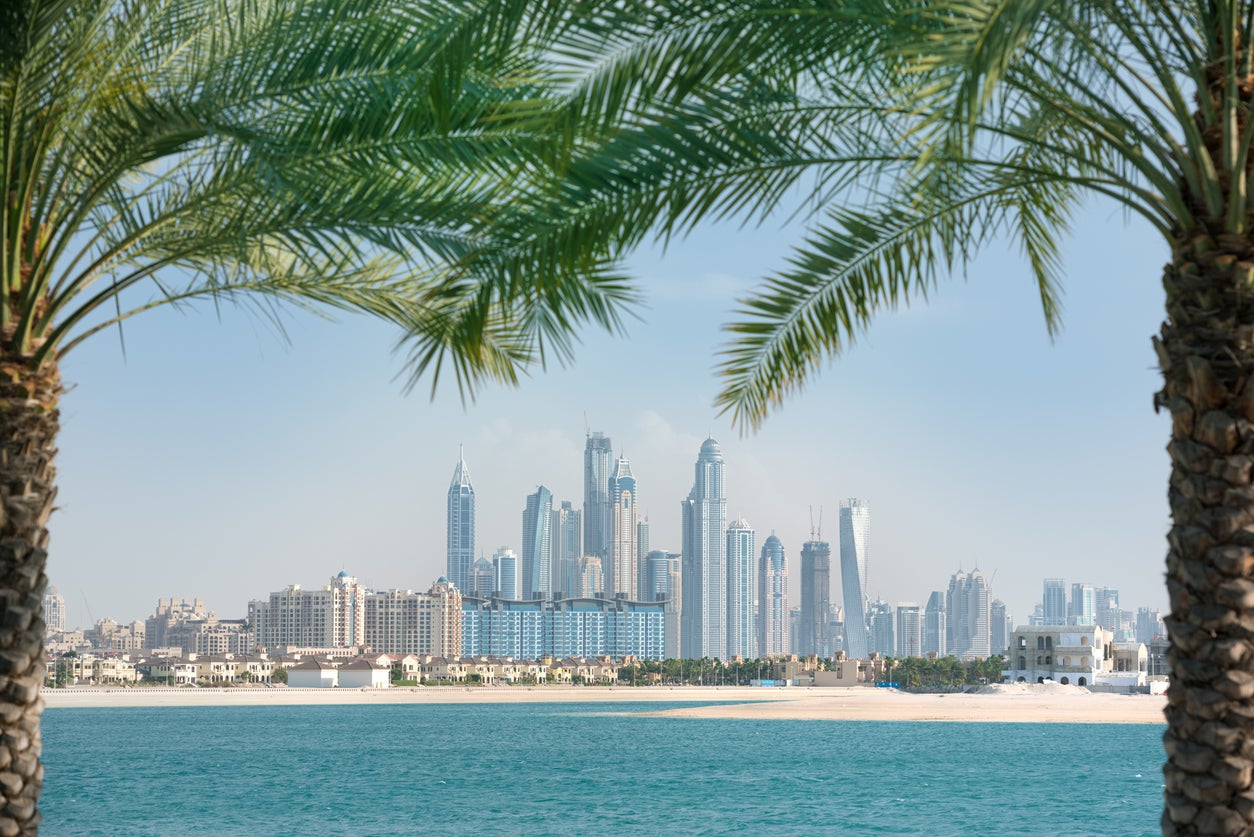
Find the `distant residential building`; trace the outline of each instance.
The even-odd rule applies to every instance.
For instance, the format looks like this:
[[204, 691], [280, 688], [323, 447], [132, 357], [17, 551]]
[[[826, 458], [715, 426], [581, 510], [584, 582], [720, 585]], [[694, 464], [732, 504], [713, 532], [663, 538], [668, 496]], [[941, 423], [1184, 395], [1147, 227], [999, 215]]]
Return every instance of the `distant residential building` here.
[[818, 540], [816, 534], [812, 532], [812, 539], [804, 543], [801, 550], [800, 613], [798, 632], [794, 637], [797, 654], [804, 656], [815, 654], [821, 657], [830, 657], [832, 653], [830, 616], [831, 604], [831, 545], [827, 542]]
[[124, 625], [111, 618], [104, 618], [96, 621], [94, 626], [84, 631], [84, 638], [94, 649], [121, 651], [137, 651], [146, 647], [145, 624], [139, 620]]
[[635, 657], [652, 660], [663, 659], [665, 652], [665, 612], [660, 602], [635, 602], [622, 598], [576, 598], [561, 600], [512, 601], [496, 598], [464, 597], [463, 602], [463, 652], [467, 657], [490, 656], [527, 660], [545, 657]]
[[46, 630], [50, 632], [62, 632], [66, 630], [67, 611], [65, 599], [55, 586], [50, 586], [43, 597], [43, 613]]
[[779, 656], [792, 653], [790, 632], [788, 583], [788, 572], [785, 551], [779, 538], [773, 532], [763, 543], [758, 570], [758, 606], [759, 610], [758, 629], [758, 650], [761, 657]]
[[945, 657], [948, 653], [948, 633], [946, 603], [946, 594], [942, 591], [933, 591], [930, 595], [924, 611], [921, 651], [923, 655], [934, 654], [938, 657]]
[[990, 628], [991, 612], [991, 594], [986, 577], [977, 568], [968, 574], [960, 570], [952, 576], [946, 602], [948, 635], [947, 642], [949, 653], [963, 660], [983, 659], [990, 656], [991, 638]]
[[637, 577], [636, 585], [637, 597], [641, 600], [649, 600], [649, 570], [647, 564], [647, 558], [650, 552], [650, 526], [646, 515], [645, 519], [637, 523], [636, 531]]
[[1096, 591], [1093, 585], [1075, 582], [1072, 586], [1072, 595], [1068, 617], [1067, 624], [1079, 626], [1091, 626], [1096, 625]]
[[367, 594], [364, 601], [365, 609], [364, 643], [372, 652], [392, 654], [427, 654], [441, 656], [460, 656], [462, 649], [462, 596], [447, 578], [442, 577], [425, 593], [416, 593], [411, 590], [392, 590]]
[[586, 555], [581, 558], [579, 564], [579, 585], [578, 596], [585, 598], [591, 597], [602, 594], [605, 588], [602, 560], [598, 556]]
[[840, 555], [844, 618], [844, 649], [849, 658], [856, 660], [868, 658], [869, 643], [867, 617], [868, 609], [867, 587], [868, 581], [868, 551], [870, 524], [869, 504], [865, 500], [851, 498], [841, 503], [839, 513]]
[[471, 594], [490, 595], [496, 590], [496, 573], [493, 563], [485, 557], [481, 556], [473, 562], [467, 593]]
[[471, 589], [470, 573], [475, 559], [475, 493], [460, 445], [459, 456], [447, 495], [447, 559], [446, 576], [461, 592]]
[[321, 589], [307, 590], [295, 584], [281, 591], [271, 593], [268, 600], [250, 602], [248, 620], [253, 627], [257, 645], [267, 649], [282, 646], [347, 647], [361, 645], [364, 639], [365, 589], [357, 584], [357, 579], [342, 571]]
[[1045, 578], [1043, 584], [1043, 600], [1042, 604], [1044, 625], [1063, 625], [1067, 624], [1068, 610], [1065, 580], [1060, 578]]
[[923, 622], [921, 609], [916, 602], [898, 602], [896, 609], [897, 624], [896, 649], [895, 656], [902, 658], [923, 656], [922, 645], [922, 630]]
[[612, 514], [609, 488], [612, 460], [612, 444], [610, 438], [599, 432], [592, 432], [587, 435], [584, 457], [584, 495], [583, 518], [584, 556], [594, 556], [608, 561], [612, 526]]
[[1166, 637], [1166, 630], [1160, 611], [1152, 608], [1139, 608], [1136, 615], [1135, 637], [1137, 642], [1148, 644]]
[[990, 605], [990, 655], [1005, 655], [1009, 646], [1009, 638], [1012, 628], [1005, 603], [999, 599], [994, 599]]
[[877, 600], [868, 607], [868, 619], [870, 631], [870, 651], [883, 657], [891, 656], [896, 652], [895, 621], [893, 609], [890, 604], [881, 600]]
[[1095, 623], [1113, 633], [1119, 643], [1119, 635], [1123, 628], [1119, 597], [1119, 590], [1103, 586], [1094, 588], [1095, 610]]
[[713, 438], [707, 438], [702, 444], [696, 463], [693, 488], [681, 505], [683, 600], [681, 610], [681, 655], [688, 659], [713, 658], [727, 661], [726, 644], [727, 633], [726, 612], [727, 584], [725, 546], [726, 518], [726, 498], [724, 488], [725, 461], [720, 446]]
[[551, 564], [550, 575], [555, 593], [561, 593], [565, 596], [577, 595], [579, 591], [579, 569], [578, 562], [583, 550], [581, 518], [581, 513], [574, 509], [571, 501], [561, 501], [559, 508], [554, 509], [551, 520], [552, 533], [550, 539], [550, 552]]
[[755, 530], [741, 517], [728, 526], [726, 536], [727, 595], [726, 614], [728, 629], [726, 651], [729, 660], [738, 655], [746, 660], [758, 658], [757, 632], [758, 592]]
[[[203, 598], [163, 598], [159, 598], [153, 614], [145, 620], [145, 634], [149, 647], [162, 647], [181, 644], [166, 640], [167, 631], [187, 621], [206, 621], [211, 615], [207, 609]], [[184, 647], [184, 651], [195, 650]]]
[[521, 574], [521, 563], [518, 556], [512, 550], [502, 546], [494, 555], [492, 561], [495, 571], [496, 579], [494, 594], [509, 599], [523, 599], [523, 590]]
[[664, 604], [666, 646], [665, 659], [678, 659], [680, 655], [680, 604], [682, 596], [681, 568], [681, 558], [679, 554], [662, 550], [654, 550], [649, 552], [646, 558], [647, 573], [643, 599], [644, 602], [663, 600]]
[[677, 576], [679, 569], [680, 555], [663, 550], [652, 550], [647, 555], [645, 561], [646, 570], [645, 583], [642, 592], [641, 601], [648, 601], [655, 600], [660, 596], [664, 598], [672, 595], [671, 581], [673, 576]]
[[633, 600], [641, 597], [639, 588], [638, 543], [638, 498], [637, 483], [626, 457], [620, 455], [609, 481], [609, 489], [611, 509], [611, 524], [609, 561], [605, 565], [605, 575], [606, 593], [611, 596], [622, 594]]
[[550, 578], [551, 556], [551, 533], [552, 495], [549, 489], [542, 485], [532, 494], [527, 496], [522, 519], [522, 595], [529, 598], [539, 595], [550, 595], [553, 591]]

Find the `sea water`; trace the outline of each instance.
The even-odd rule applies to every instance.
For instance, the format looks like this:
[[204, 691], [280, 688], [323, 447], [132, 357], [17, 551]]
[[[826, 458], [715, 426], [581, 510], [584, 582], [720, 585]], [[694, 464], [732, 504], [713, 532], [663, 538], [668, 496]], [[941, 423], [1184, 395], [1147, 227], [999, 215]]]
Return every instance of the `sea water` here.
[[1161, 725], [792, 721], [642, 717], [668, 705], [599, 703], [49, 709], [43, 716], [46, 779], [41, 805], [45, 835], [230, 835], [691, 834], [1156, 835], [1161, 807]]

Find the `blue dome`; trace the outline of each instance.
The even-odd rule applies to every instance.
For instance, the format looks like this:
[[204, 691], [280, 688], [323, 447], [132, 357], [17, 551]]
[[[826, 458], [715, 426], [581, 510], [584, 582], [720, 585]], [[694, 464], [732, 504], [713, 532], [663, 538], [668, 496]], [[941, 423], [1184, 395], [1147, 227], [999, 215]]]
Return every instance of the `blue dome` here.
[[440, 576], [437, 580], [436, 584], [443, 583], [450, 583], [448, 579], [444, 576]]
[[347, 573], [346, 571], [342, 570], [338, 575], [337, 577], [341, 579], [349, 578], [350, 577]]

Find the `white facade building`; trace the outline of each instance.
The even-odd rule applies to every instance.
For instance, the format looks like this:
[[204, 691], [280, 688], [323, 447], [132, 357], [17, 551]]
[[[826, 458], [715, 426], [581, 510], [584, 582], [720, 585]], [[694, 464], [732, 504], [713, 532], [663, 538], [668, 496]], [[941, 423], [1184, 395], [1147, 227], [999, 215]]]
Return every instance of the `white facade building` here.
[[737, 519], [728, 527], [726, 536], [727, 598], [726, 610], [728, 630], [726, 651], [729, 659], [739, 655], [745, 659], [755, 659], [759, 656], [757, 638], [758, 592], [755, 532], [745, 520]]
[[869, 540], [870, 520], [869, 504], [865, 501], [854, 497], [840, 503], [839, 515], [840, 559], [844, 616], [844, 650], [850, 659], [865, 659], [869, 657], [870, 641], [867, 617], [869, 601], [867, 597], [868, 569], [867, 549]]

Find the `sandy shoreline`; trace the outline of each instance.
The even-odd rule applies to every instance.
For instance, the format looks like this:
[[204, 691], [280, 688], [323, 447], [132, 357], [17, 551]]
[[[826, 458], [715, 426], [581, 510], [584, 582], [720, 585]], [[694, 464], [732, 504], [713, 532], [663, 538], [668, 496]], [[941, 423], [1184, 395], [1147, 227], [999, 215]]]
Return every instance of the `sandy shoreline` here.
[[[638, 703], [641, 715], [669, 717], [815, 720], [1103, 723], [1163, 723], [1163, 696], [1094, 694], [1078, 687], [992, 686], [977, 694], [913, 694], [874, 688], [608, 687], [424, 687], [369, 690], [354, 689], [230, 688], [134, 689], [78, 688], [45, 690], [43, 694], [47, 709], [119, 707], [514, 703]], [[668, 702], [717, 704], [649, 711], [648, 704]]]

